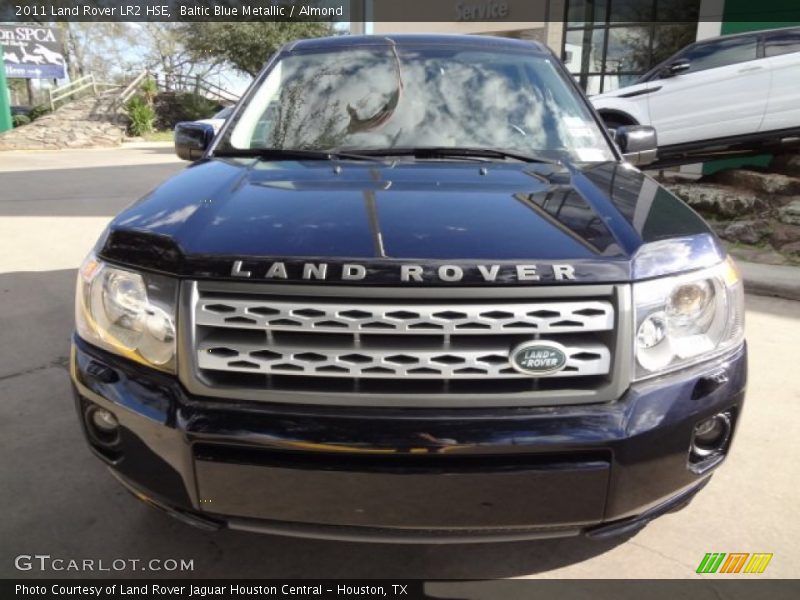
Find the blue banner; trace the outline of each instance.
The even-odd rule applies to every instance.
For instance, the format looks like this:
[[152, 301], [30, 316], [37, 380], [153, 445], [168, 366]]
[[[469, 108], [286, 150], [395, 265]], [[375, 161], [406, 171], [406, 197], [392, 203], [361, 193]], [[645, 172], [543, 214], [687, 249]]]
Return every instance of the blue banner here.
[[10, 64], [6, 63], [6, 78], [13, 78], [36, 79], [61, 79], [65, 78], [65, 70], [63, 65], [48, 65], [26, 64]]
[[0, 25], [0, 42], [4, 50], [4, 64], [7, 78], [46, 79], [62, 79], [66, 77], [65, 60], [63, 53], [63, 46], [58, 29], [52, 27], [36, 25]]

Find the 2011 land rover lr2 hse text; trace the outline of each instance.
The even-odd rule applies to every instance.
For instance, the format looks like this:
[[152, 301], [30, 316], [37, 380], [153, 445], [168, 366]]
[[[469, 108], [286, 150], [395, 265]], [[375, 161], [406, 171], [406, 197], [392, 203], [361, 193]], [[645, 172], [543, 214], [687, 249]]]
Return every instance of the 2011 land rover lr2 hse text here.
[[692, 210], [635, 167], [655, 160], [656, 132], [650, 127], [620, 127], [612, 138], [559, 61], [540, 44], [497, 38], [415, 35], [318, 39], [291, 43], [272, 57], [216, 136], [208, 124], [186, 123], [176, 127], [176, 151], [194, 164], [115, 217], [79, 271], [71, 371], [78, 413], [91, 449], [137, 497], [191, 524], [307, 536], [385, 541], [488, 541], [583, 534], [595, 538], [633, 533], [653, 518], [687, 504], [726, 456], [742, 409], [746, 378], [742, 279], [711, 230]]

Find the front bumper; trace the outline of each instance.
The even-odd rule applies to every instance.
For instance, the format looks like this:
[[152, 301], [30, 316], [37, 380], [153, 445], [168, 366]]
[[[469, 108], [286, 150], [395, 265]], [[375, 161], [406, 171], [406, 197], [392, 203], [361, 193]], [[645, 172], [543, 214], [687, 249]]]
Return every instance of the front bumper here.
[[689, 501], [724, 458], [724, 454], [699, 465], [689, 463], [689, 444], [695, 423], [724, 410], [733, 414], [734, 429], [742, 408], [746, 378], [746, 351], [744, 347], [721, 359], [632, 386], [617, 402], [595, 405], [502, 409], [377, 409], [266, 404], [189, 396], [176, 378], [148, 369], [97, 349], [75, 337], [72, 352], [71, 372], [79, 415], [92, 403], [113, 412], [120, 423], [119, 441], [110, 448], [98, 442], [81, 419], [91, 448], [138, 497], [192, 524], [315, 537], [385, 541], [423, 541], [506, 540], [586, 534], [597, 538], [634, 531], [655, 517]]

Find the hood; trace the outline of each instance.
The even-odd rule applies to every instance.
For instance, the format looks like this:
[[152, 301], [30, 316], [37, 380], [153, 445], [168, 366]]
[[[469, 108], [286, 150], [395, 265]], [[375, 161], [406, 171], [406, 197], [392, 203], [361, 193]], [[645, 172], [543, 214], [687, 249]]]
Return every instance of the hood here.
[[[126, 210], [112, 222], [104, 251], [118, 260], [152, 249], [162, 260], [180, 260], [193, 264], [193, 274], [220, 275], [231, 270], [230, 261], [289, 260], [303, 259], [379, 263], [410, 260], [419, 263], [560, 263], [617, 266], [617, 276], [644, 243], [667, 238], [709, 233], [708, 227], [692, 210], [650, 178], [628, 165], [612, 162], [588, 166], [464, 161], [368, 162], [284, 161], [261, 161], [249, 159], [214, 159], [193, 165]], [[227, 266], [219, 273], [211, 263], [227, 260]]]

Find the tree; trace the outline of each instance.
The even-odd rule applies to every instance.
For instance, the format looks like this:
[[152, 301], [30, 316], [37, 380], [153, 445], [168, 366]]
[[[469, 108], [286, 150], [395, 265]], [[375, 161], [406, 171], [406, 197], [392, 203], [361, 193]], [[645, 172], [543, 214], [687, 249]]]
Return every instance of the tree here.
[[30, 80], [10, 78], [7, 80], [7, 84], [11, 102], [12, 105], [19, 104], [26, 104], [28, 101], [27, 88], [26, 83]]
[[219, 71], [222, 60], [216, 57], [211, 60], [197, 60], [192, 53], [183, 44], [184, 36], [179, 25], [167, 22], [150, 22], [142, 25], [140, 43], [143, 48], [143, 66], [159, 74], [167, 88], [171, 89], [176, 82], [191, 77], [197, 77], [204, 78]]
[[131, 62], [126, 52], [136, 44], [136, 32], [129, 24], [118, 22], [60, 22], [56, 25], [61, 29], [65, 44], [65, 57], [71, 79], [92, 73], [100, 79], [111, 81], [118, 72], [124, 72]]
[[296, 39], [325, 36], [334, 33], [330, 23], [310, 22], [188, 22], [181, 25], [179, 29], [181, 42], [193, 56], [195, 60], [211, 63], [222, 60], [237, 70], [251, 76], [256, 76], [270, 56], [286, 43]]

